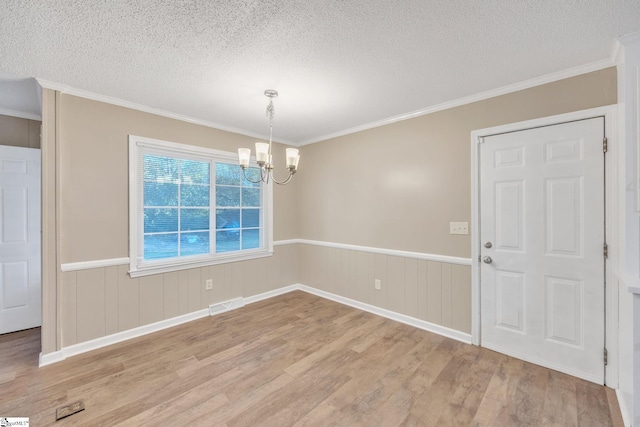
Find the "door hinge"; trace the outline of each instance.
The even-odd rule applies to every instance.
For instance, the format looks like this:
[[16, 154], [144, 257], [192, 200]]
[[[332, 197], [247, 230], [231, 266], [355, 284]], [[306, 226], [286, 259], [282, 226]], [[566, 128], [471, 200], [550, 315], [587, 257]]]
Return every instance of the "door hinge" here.
[[608, 363], [608, 351], [605, 347], [603, 354], [604, 361], [604, 365], [607, 365]]
[[608, 141], [607, 137], [604, 137], [603, 140], [603, 152], [605, 152], [605, 154], [608, 150]]
[[603, 255], [605, 259], [608, 258], [608, 246], [605, 242], [603, 245]]
[[479, 255], [478, 257], [478, 261], [480, 264], [481, 260], [481, 255]]

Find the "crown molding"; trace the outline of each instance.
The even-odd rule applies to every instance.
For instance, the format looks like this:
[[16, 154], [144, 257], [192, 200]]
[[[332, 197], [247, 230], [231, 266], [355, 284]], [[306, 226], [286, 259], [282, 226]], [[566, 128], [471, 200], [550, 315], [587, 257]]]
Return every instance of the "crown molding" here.
[[32, 120], [42, 121], [42, 116], [36, 114], [19, 111], [7, 109], [4, 109], [0, 108], [0, 115], [2, 115], [20, 118]]
[[[410, 112], [346, 129], [333, 133], [299, 142], [284, 140], [274, 140], [274, 142], [299, 147], [355, 133], [418, 117], [507, 94], [599, 70], [617, 65], [622, 53], [621, 44], [628, 43], [640, 37], [640, 32], [622, 37], [614, 41], [610, 57], [601, 60], [505, 86]], [[268, 136], [258, 134], [244, 130], [155, 108], [125, 100], [95, 93], [39, 78], [35, 78], [41, 87], [80, 97], [136, 110], [165, 117], [263, 140], [268, 140]]]
[[524, 81], [483, 92], [470, 96], [424, 108], [419, 110], [343, 130], [338, 132], [303, 141], [297, 146], [303, 146], [363, 131], [441, 111], [511, 93], [576, 76], [610, 67], [616, 65], [611, 57], [605, 59], [549, 74]]
[[622, 64], [624, 61], [624, 51], [622, 47], [622, 44], [619, 39], [615, 39], [617, 40], [614, 40], [610, 56], [610, 59], [611, 63], [617, 66]]
[[[76, 88], [63, 84], [39, 78], [35, 78], [42, 88], [58, 91], [58, 92], [122, 107], [173, 119], [202, 126], [255, 138], [268, 141], [268, 135], [261, 135], [241, 129], [228, 126], [167, 111], [129, 101]], [[297, 145], [289, 141], [273, 139], [275, 142], [287, 145]]]
[[632, 33], [620, 37], [616, 40], [618, 41], [624, 45], [625, 45], [640, 41], [640, 31]]

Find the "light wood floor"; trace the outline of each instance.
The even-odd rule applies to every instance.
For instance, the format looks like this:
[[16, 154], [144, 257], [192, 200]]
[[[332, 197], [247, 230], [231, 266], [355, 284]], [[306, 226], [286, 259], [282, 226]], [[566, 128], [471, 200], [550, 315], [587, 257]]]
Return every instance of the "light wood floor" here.
[[[434, 426], [614, 426], [623, 425], [613, 390], [490, 351], [461, 343], [298, 291], [247, 306], [238, 310], [203, 319], [78, 356], [38, 369], [39, 329], [0, 336], [0, 416], [29, 416], [32, 426], [114, 426], [168, 425], [175, 426]], [[55, 408], [78, 399], [84, 399], [86, 410], [55, 423]]]

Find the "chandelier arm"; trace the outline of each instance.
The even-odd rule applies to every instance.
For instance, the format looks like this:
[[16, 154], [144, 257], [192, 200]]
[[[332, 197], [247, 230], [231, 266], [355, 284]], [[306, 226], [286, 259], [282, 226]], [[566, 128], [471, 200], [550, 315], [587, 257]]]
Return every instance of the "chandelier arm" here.
[[252, 180], [248, 178], [246, 172], [246, 168], [241, 169], [243, 170], [244, 177], [248, 182], [252, 183], [257, 184], [261, 182], [261, 180], [255, 181]]
[[271, 173], [269, 169], [265, 167], [264, 167], [260, 169], [261, 181], [266, 183], [268, 184]]
[[276, 180], [274, 176], [272, 176], [273, 181], [277, 184], [282, 185], [284, 185], [290, 182], [295, 172], [289, 171], [289, 175], [288, 176], [284, 181], [280, 181]]

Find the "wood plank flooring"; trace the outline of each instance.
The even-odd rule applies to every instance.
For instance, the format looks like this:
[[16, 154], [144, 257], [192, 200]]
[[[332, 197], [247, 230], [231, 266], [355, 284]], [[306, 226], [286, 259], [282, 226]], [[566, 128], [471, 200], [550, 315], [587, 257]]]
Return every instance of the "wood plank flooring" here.
[[[623, 426], [613, 390], [487, 350], [471, 346], [308, 294], [296, 291], [227, 313], [203, 319], [67, 359], [48, 367], [37, 368], [40, 344], [39, 329], [0, 335], [0, 416], [30, 416], [31, 426], [165, 426], [494, 426]], [[55, 408], [79, 399], [85, 400], [85, 410], [55, 423]]]

